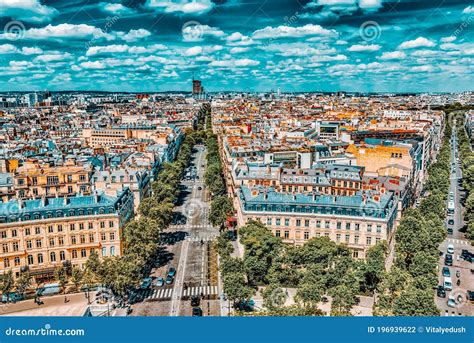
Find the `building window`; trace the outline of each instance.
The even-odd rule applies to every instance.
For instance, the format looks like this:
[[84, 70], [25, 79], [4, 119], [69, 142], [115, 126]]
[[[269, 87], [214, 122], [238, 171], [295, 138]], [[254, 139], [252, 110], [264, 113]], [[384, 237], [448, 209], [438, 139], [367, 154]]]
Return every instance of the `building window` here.
[[84, 258], [88, 255], [87, 254], [86, 249], [82, 249], [81, 252], [81, 257]]
[[366, 245], [371, 245], [372, 243], [371, 237], [367, 237], [366, 241]]
[[38, 262], [38, 264], [42, 264], [43, 262], [43, 256], [40, 252], [37, 256]]
[[32, 249], [32, 241], [31, 240], [28, 240], [26, 241], [27, 249]]
[[3, 252], [4, 253], [8, 253], [8, 244], [2, 244]]
[[304, 233], [304, 239], [307, 240], [309, 239], [309, 233], [310, 232], [306, 231]]
[[324, 233], [325, 238], [326, 237], [329, 237], [329, 233], [325, 232], [327, 233]]
[[55, 241], [53, 237], [49, 238], [49, 245], [52, 247], [54, 247], [55, 243]]
[[73, 223], [71, 224], [70, 225], [70, 231], [74, 231], [75, 229], [75, 224]]
[[88, 229], [93, 229], [93, 224], [94, 223], [90, 222], [88, 224]]
[[103, 247], [102, 250], [102, 256], [105, 257], [106, 255], [107, 248], [105, 247]]
[[51, 252], [50, 255], [50, 261], [52, 262], [56, 262], [56, 256], [55, 252]]
[[105, 241], [106, 239], [106, 233], [105, 232], [101, 232], [101, 241]]
[[31, 234], [30, 229], [31, 228], [26, 228], [25, 230], [25, 234], [26, 236]]
[[354, 251], [353, 253], [353, 257], [356, 258], [360, 257], [359, 256], [359, 255], [358, 251]]
[[276, 230], [275, 232], [275, 236], [278, 237], [282, 236], [281, 235], [281, 234], [280, 230]]
[[114, 232], [110, 232], [110, 239], [111, 241], [115, 240], [115, 233]]
[[375, 240], [376, 244], [380, 243], [381, 238], [380, 237], [376, 237], [376, 242]]
[[15, 257], [14, 260], [14, 264], [15, 266], [19, 266], [21, 264], [20, 257]]
[[316, 222], [316, 228], [321, 228], [321, 222], [322, 221], [318, 220]]
[[42, 239], [37, 239], [36, 242], [36, 246], [37, 248], [41, 248], [42, 246]]
[[80, 240], [81, 244], [84, 244], [86, 242], [85, 235], [80, 235]]
[[76, 244], [76, 236], [71, 236], [71, 244], [74, 245]]
[[17, 237], [17, 230], [15, 229], [14, 228], [11, 232], [12, 237]]
[[341, 229], [342, 225], [342, 223], [341, 222], [337, 222], [337, 226], [336, 224], [337, 229]]
[[281, 225], [281, 219], [280, 218], [276, 218], [276, 225], [279, 226]]
[[94, 242], [94, 234], [89, 234], [89, 242], [92, 243]]
[[60, 260], [62, 261], [66, 260], [65, 253], [64, 251], [60, 251], [59, 256], [60, 256]]
[[357, 244], [355, 245], [359, 244], [359, 237], [357, 234], [354, 238], [354, 244]]
[[3, 263], [4, 261], [4, 268], [9, 268], [10, 266], [10, 262], [9, 258], [4, 258]]
[[351, 223], [349, 222], [347, 223], [346, 224], [346, 230], [350, 230], [351, 228]]
[[101, 221], [100, 224], [100, 228], [105, 228], [105, 222]]
[[54, 230], [53, 226], [48, 226], [48, 233], [53, 233], [54, 231]]
[[289, 218], [285, 218], [285, 226], [289, 226]]
[[84, 228], [84, 224], [83, 223], [79, 223], [79, 230], [83, 230]]
[[19, 250], [19, 244], [18, 242], [14, 242], [12, 243], [13, 249], [14, 253], [15, 252]]
[[[35, 230], [35, 234], [41, 234], [41, 228], [40, 227], [36, 227]], [[35, 218], [38, 219], [40, 218]]]
[[360, 227], [360, 225], [361, 224], [357, 223], [355, 225], [355, 231], [359, 231]]
[[115, 246], [111, 246], [113, 247], [110, 247], [110, 254], [111, 256], [115, 256]]
[[284, 238], [287, 239], [289, 238], [289, 232], [290, 231], [286, 230], [284, 232]]
[[58, 225], [57, 230], [58, 232], [62, 232], [63, 230], [62, 225]]
[[381, 233], [381, 226], [379, 225], [376, 226], [376, 231], [377, 233]]
[[109, 221], [109, 228], [113, 228], [114, 226], [114, 222], [113, 221]]
[[34, 262], [33, 257], [32, 255], [28, 255], [27, 259], [28, 263], [28, 265], [32, 265]]
[[272, 218], [271, 217], [267, 217], [267, 225], [272, 225]]
[[341, 238], [341, 234], [337, 234], [336, 237], [336, 242], [339, 243]]
[[329, 229], [330, 225], [330, 222], [329, 221], [325, 221], [325, 228], [328, 229]]
[[301, 221], [302, 220], [298, 219], [296, 221], [296, 226], [299, 227], [301, 226]]
[[64, 246], [64, 238], [63, 236], [59, 236], [58, 239], [58, 245], [62, 246], [63, 244]]
[[367, 224], [367, 232], [371, 232], [372, 230], [372, 224]]
[[305, 221], [305, 227], [309, 227], [310, 222], [307, 218]]
[[351, 235], [347, 234], [345, 236], [345, 243], [349, 244], [350, 242], [350, 236]]
[[77, 258], [77, 250], [72, 250], [72, 257], [73, 259]]

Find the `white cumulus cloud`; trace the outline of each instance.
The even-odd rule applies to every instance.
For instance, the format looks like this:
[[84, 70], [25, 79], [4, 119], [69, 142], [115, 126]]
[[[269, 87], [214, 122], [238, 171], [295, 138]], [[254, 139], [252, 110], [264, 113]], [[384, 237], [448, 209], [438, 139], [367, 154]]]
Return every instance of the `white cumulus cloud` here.
[[403, 42], [399, 46], [400, 49], [409, 49], [421, 47], [434, 47], [436, 44], [432, 41], [426, 38], [422, 37], [418, 37], [417, 39]]

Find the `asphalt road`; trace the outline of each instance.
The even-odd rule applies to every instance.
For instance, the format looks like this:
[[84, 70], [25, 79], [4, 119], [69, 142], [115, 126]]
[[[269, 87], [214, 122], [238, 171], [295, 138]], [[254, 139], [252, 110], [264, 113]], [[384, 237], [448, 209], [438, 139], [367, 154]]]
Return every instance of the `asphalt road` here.
[[[454, 247], [453, 262], [453, 266], [449, 266], [454, 290], [446, 291], [446, 298], [436, 297], [435, 301], [441, 315], [457, 316], [462, 315], [472, 316], [474, 313], [474, 308], [473, 304], [468, 302], [466, 298], [467, 290], [474, 290], [474, 286], [472, 282], [473, 276], [470, 271], [474, 266], [469, 262], [464, 261], [460, 256], [462, 249], [473, 251], [472, 247], [468, 241], [464, 238], [464, 234], [460, 230], [463, 226], [462, 211], [462, 207], [460, 199], [460, 188], [458, 182], [462, 177], [459, 163], [457, 163], [456, 158], [457, 145], [456, 128], [453, 126], [452, 140], [451, 163], [454, 163], [454, 170], [451, 166], [450, 188], [449, 192], [453, 192], [455, 207], [454, 214], [446, 216], [446, 226], [453, 227], [453, 233], [448, 235], [445, 241], [441, 243], [439, 248], [442, 254], [439, 261], [439, 284], [442, 285], [444, 280], [441, 269], [445, 266], [444, 261], [448, 245], [452, 244]], [[454, 307], [450, 307], [447, 303], [450, 295], [458, 299]], [[459, 287], [457, 281], [456, 273], [458, 270], [461, 274]], [[448, 219], [454, 219], [454, 225], [447, 225]]]
[[148, 291], [144, 302], [134, 305], [134, 315], [190, 316], [192, 312], [190, 301], [191, 296], [196, 295], [202, 298], [200, 306], [204, 315], [220, 316], [220, 307], [216, 296], [220, 293], [217, 281], [217, 256], [211, 243], [218, 234], [218, 229], [212, 227], [208, 222], [209, 202], [209, 194], [204, 183], [204, 176], [206, 165], [206, 150], [204, 146], [196, 146], [196, 151], [192, 156], [191, 165], [196, 169], [190, 174], [197, 175], [197, 178], [189, 179], [184, 178], [181, 183], [181, 191], [180, 200], [174, 211], [180, 219], [186, 217], [186, 223], [180, 223], [169, 227], [163, 235], [174, 238], [164, 246], [164, 252], [169, 258], [169, 262], [153, 271], [152, 276], [165, 278], [168, 268], [172, 267], [176, 268], [176, 274], [173, 284], [160, 287], [154, 287]]

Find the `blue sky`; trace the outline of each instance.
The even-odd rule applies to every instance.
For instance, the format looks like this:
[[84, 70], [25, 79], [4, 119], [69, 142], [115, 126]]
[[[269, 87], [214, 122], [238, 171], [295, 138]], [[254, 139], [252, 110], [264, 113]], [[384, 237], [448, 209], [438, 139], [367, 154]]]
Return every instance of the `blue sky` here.
[[427, 0], [423, 1], [401, 0], [201, 0], [187, 1], [145, 0], [137, 1], [47, 0], [0, 0], [0, 90], [92, 90], [149, 92], [175, 90], [189, 90], [193, 72], [209, 91], [229, 90], [252, 91], [334, 91], [338, 90], [370, 92], [453, 92], [473, 90], [474, 72], [474, 6], [468, 1]]

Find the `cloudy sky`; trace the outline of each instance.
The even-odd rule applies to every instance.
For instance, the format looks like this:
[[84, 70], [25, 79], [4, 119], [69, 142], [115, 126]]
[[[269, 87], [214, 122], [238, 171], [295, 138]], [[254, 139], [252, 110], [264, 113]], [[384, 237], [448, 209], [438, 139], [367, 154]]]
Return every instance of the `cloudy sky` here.
[[474, 89], [474, 8], [470, 1], [438, 0], [199, 0], [188, 1], [144, 0], [139, 1], [47, 0], [0, 0], [0, 90], [95, 90], [148, 92], [174, 90], [189, 90], [193, 72], [209, 91], [228, 90], [255, 91], [333, 91], [338, 90], [388, 92], [462, 91]]

